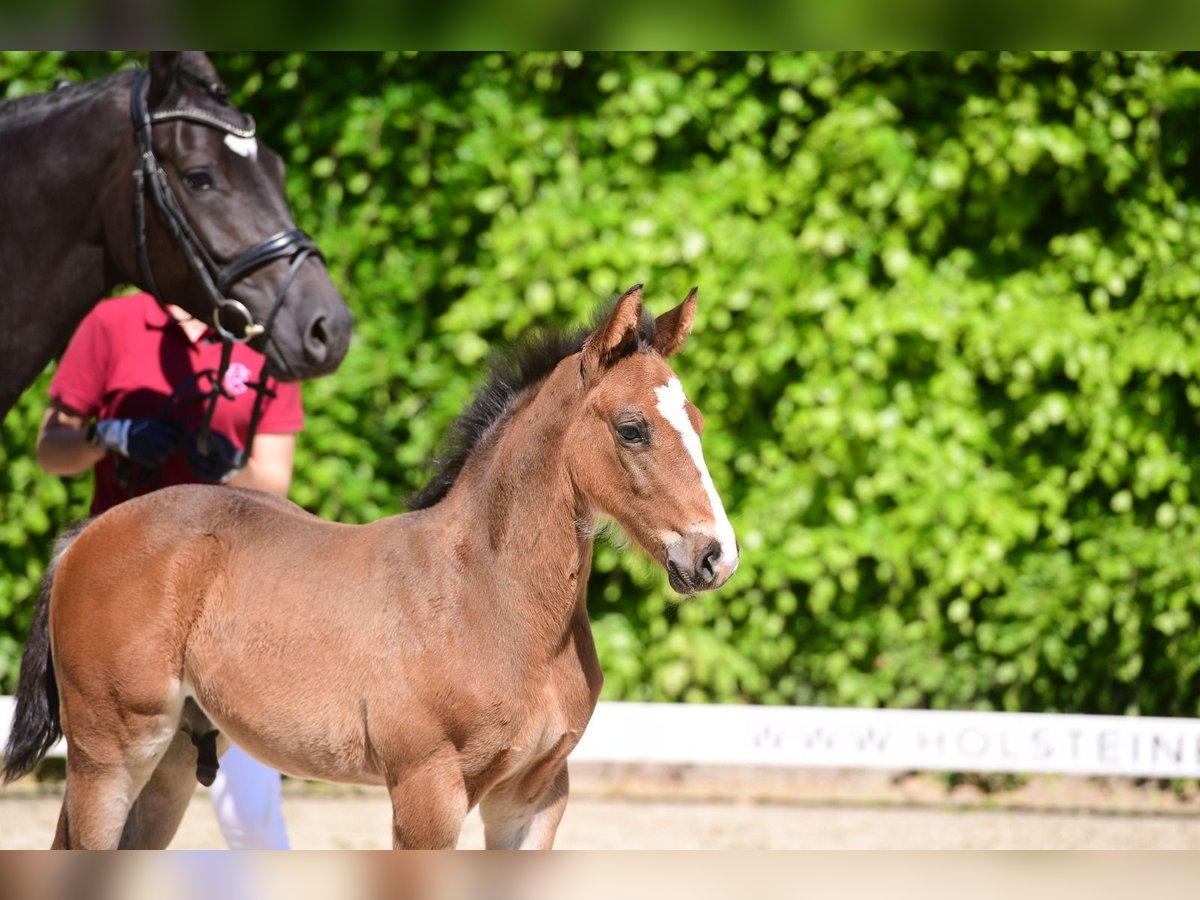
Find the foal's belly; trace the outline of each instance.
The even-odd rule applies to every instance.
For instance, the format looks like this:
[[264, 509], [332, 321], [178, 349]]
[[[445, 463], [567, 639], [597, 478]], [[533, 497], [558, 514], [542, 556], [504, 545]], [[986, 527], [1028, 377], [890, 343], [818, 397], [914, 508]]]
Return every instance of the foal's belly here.
[[278, 707], [268, 716], [256, 714], [253, 707], [235, 710], [214, 697], [201, 690], [195, 696], [196, 701], [217, 728], [243, 749], [272, 768], [294, 777], [354, 784], [384, 784], [383, 775], [372, 767], [360, 723], [338, 711], [307, 706], [298, 714], [289, 708]]
[[246, 751], [269, 766], [294, 777], [360, 784], [383, 784], [383, 777], [377, 766], [365, 731], [363, 694], [353, 680], [338, 681], [347, 670], [321, 668], [320, 661], [309, 658], [306, 666], [296, 667], [295, 661], [264, 663], [264, 654], [249, 648], [214, 655], [202, 640], [193, 646], [184, 675], [184, 686], [216, 727]]

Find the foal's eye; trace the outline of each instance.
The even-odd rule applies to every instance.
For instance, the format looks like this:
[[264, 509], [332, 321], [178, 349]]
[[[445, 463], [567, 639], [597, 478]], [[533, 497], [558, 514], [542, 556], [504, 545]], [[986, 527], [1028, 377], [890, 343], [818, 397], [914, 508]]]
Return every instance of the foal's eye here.
[[631, 423], [626, 423], [617, 426], [617, 432], [621, 439], [627, 443], [641, 443], [644, 439], [642, 430], [637, 424]]
[[183, 177], [183, 181], [189, 189], [195, 192], [203, 192], [213, 189], [215, 185], [212, 175], [207, 169], [195, 169], [185, 173]]

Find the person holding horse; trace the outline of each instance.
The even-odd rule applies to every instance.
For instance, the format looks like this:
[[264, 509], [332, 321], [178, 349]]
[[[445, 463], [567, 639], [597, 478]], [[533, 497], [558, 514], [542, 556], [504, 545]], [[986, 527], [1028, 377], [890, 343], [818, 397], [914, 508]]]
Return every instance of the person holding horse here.
[[[145, 293], [105, 300], [86, 316], [69, 344], [50, 384], [50, 404], [38, 436], [37, 462], [47, 473], [69, 476], [93, 470], [95, 479], [91, 513], [97, 515], [129, 498], [168, 485], [195, 483], [230, 484], [286, 497], [291, 481], [295, 436], [304, 423], [298, 383], [278, 383], [263, 374], [263, 355], [243, 344], [234, 344], [227, 361], [210, 327], [178, 307], [162, 305]], [[288, 841], [281, 806], [280, 775], [232, 745], [222, 757], [212, 792], [214, 808], [222, 832], [230, 848], [287, 849]], [[264, 392], [255, 425], [255, 396]]]

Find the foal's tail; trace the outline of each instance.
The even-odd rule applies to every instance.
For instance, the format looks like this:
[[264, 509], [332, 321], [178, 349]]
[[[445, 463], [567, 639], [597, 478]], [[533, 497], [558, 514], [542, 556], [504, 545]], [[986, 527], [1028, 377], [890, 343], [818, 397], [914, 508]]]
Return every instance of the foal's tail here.
[[65, 552], [91, 520], [86, 520], [68, 527], [56, 540], [52, 558], [42, 578], [39, 596], [28, 638], [23, 653], [14, 716], [7, 744], [4, 750], [5, 761], [0, 783], [6, 783], [28, 773], [62, 736], [57, 683], [52, 663], [48, 621], [51, 590], [59, 562]]

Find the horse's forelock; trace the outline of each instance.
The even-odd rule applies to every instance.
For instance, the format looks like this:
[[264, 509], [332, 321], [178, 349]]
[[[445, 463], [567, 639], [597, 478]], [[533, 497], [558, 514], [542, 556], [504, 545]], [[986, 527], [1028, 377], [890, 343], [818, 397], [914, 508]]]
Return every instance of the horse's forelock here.
[[228, 95], [228, 89], [213, 65], [205, 54], [192, 52], [183, 54], [179, 67], [179, 76], [207, 96], [215, 99], [222, 100]]
[[207, 109], [238, 127], [250, 127], [252, 117], [233, 106], [229, 101], [229, 89], [205, 54], [196, 52], [185, 52], [181, 58], [176, 73], [175, 85], [172, 94], [173, 100], [167, 101], [166, 105], [194, 106]]

